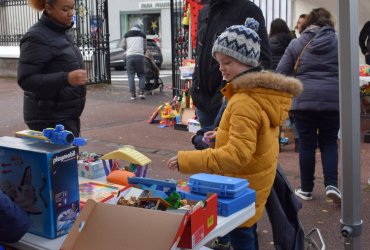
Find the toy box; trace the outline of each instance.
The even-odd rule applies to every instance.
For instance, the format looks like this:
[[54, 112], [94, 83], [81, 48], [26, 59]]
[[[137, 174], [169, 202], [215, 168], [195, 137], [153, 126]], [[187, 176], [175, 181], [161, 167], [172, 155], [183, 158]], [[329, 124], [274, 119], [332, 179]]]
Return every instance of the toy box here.
[[231, 198], [235, 198], [244, 193], [249, 184], [247, 180], [239, 178], [204, 173], [194, 174], [194, 175], [190, 176], [188, 184], [190, 191], [203, 194], [212, 193], [217, 193], [219, 197]]
[[[241, 195], [236, 198], [218, 198], [217, 209], [217, 214], [226, 217], [248, 206], [254, 202], [255, 202], [256, 198], [256, 194], [254, 190], [247, 188], [246, 189]], [[197, 201], [206, 199], [206, 195], [198, 193], [188, 192], [183, 190], [179, 190], [177, 191], [183, 199], [188, 199]]]
[[18, 204], [29, 214], [30, 222], [29, 232], [49, 238], [54, 238], [68, 233], [79, 213], [79, 197], [76, 152], [76, 147], [65, 146], [34, 140], [11, 137], [0, 137], [0, 160], [1, 164], [0, 181], [0, 188]]
[[82, 177], [93, 179], [95, 179], [104, 176], [105, 174], [104, 168], [102, 160], [98, 160], [93, 162], [86, 162], [82, 160], [78, 160], [78, 175]]
[[84, 182], [81, 182], [79, 185], [80, 201], [80, 205], [81, 209], [83, 208], [88, 199], [91, 199], [97, 202], [104, 202], [108, 200], [116, 195], [120, 192], [124, 190], [126, 187], [121, 185], [96, 181], [88, 181]]

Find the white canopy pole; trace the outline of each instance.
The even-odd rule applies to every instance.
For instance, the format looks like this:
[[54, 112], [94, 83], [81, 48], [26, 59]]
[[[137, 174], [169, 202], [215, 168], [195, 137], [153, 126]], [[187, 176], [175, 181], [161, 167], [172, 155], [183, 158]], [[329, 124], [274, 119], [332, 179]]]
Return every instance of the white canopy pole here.
[[359, 44], [358, 39], [359, 35], [358, 30], [358, 0], [339, 0], [339, 63], [340, 97], [341, 123], [340, 121], [341, 133], [341, 154], [343, 173], [342, 204], [341, 225], [342, 223], [341, 233], [344, 239], [345, 249], [361, 249], [360, 238], [362, 228], [361, 211], [360, 213], [361, 201], [361, 185], [360, 146], [360, 110], [359, 87]]

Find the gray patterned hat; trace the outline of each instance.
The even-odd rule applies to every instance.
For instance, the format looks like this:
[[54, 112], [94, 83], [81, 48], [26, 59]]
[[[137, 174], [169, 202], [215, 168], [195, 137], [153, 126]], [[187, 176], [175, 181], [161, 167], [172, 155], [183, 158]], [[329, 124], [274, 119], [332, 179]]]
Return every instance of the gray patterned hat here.
[[255, 19], [251, 18], [247, 18], [244, 25], [234, 25], [227, 28], [216, 40], [213, 46], [212, 53], [213, 58], [216, 52], [220, 52], [233, 58], [239, 61], [244, 64], [254, 67], [258, 66], [260, 55], [260, 39], [257, 33], [259, 27], [259, 23]]

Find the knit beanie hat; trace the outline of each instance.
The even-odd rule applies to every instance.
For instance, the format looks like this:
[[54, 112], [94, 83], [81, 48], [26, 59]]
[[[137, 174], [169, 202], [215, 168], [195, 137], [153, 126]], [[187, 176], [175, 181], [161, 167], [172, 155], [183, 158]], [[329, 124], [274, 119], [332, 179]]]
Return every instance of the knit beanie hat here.
[[212, 49], [212, 56], [215, 57], [215, 52], [220, 52], [233, 58], [239, 61], [244, 64], [254, 67], [258, 66], [260, 55], [260, 39], [257, 33], [259, 26], [259, 22], [252, 18], [247, 18], [244, 25], [234, 25], [229, 27], [222, 33], [217, 38]]

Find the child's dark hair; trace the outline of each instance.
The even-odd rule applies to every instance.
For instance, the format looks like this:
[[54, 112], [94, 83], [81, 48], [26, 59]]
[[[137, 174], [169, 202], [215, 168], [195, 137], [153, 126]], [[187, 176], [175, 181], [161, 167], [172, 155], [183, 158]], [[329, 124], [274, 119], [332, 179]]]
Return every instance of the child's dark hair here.
[[51, 4], [49, 5], [54, 5], [52, 4], [56, 2], [59, 0], [28, 0], [29, 5], [33, 8], [38, 11], [43, 11], [45, 8], [46, 3]]
[[327, 9], [323, 8], [315, 8], [309, 13], [305, 21], [304, 25], [303, 30], [311, 25], [316, 25], [320, 27], [327, 26], [329, 26], [334, 27], [334, 23], [333, 18], [331, 14]]

